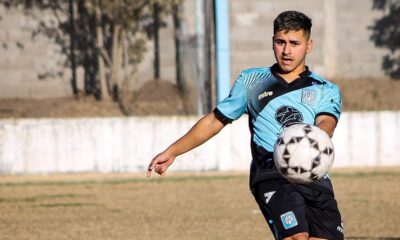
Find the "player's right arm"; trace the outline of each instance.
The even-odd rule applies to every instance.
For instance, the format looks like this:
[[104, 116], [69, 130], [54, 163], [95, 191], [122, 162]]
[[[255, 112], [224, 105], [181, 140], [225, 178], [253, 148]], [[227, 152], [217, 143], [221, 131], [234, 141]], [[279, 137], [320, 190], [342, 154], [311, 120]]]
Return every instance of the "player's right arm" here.
[[202, 144], [214, 136], [222, 130], [226, 124], [225, 124], [217, 118], [213, 111], [202, 118], [183, 136], [154, 158], [152, 160], [149, 165], [148, 169], [147, 176], [150, 177], [153, 170], [160, 175], [164, 175], [168, 168], [174, 161], [176, 157], [180, 155], [193, 149]]
[[148, 168], [147, 176], [150, 177], [153, 170], [160, 175], [164, 175], [168, 168], [174, 161], [176, 157], [197, 147], [211, 138], [223, 129], [225, 125], [239, 118], [246, 110], [247, 102], [243, 74], [241, 74], [236, 80], [234, 85], [230, 92], [229, 96], [219, 103], [214, 111], [206, 115], [201, 119], [183, 136], [165, 150], [152, 159]]

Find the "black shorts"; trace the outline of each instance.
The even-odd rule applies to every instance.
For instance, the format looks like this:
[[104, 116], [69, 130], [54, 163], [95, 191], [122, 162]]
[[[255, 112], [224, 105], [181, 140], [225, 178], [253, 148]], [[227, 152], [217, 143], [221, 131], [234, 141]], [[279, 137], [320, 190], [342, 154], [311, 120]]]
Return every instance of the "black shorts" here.
[[339, 240], [344, 239], [343, 230], [343, 226], [340, 213], [337, 206], [333, 193], [322, 192], [303, 185], [292, 184], [285, 179], [270, 179], [258, 183], [251, 189], [254, 196], [270, 228], [276, 239], [282, 239], [298, 233], [305, 232], [309, 233], [310, 237]]

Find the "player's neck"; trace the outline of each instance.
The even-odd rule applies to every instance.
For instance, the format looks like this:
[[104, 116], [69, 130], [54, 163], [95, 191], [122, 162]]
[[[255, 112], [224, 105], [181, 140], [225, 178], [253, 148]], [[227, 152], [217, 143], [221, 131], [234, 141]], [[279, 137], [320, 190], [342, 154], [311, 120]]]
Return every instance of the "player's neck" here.
[[278, 75], [288, 83], [290, 83], [299, 78], [301, 73], [303, 73], [306, 69], [305, 65], [302, 65], [300, 66], [294, 70], [290, 72], [285, 72], [279, 69], [277, 72]]

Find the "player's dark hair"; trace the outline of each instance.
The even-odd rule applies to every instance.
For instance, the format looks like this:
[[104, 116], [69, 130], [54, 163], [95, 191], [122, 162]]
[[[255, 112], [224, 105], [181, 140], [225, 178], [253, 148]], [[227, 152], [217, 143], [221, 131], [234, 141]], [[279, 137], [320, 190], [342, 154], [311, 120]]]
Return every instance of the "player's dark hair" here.
[[286, 11], [279, 14], [274, 21], [274, 34], [281, 31], [296, 31], [303, 30], [307, 37], [308, 38], [309, 38], [311, 33], [312, 21], [309, 17], [304, 14], [300, 12], [294, 11]]

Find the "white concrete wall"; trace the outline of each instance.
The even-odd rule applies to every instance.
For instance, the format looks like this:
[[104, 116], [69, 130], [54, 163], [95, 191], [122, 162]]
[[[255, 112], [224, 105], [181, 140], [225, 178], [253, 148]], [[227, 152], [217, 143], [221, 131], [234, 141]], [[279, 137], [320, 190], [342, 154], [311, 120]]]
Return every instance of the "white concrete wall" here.
[[[142, 118], [109, 118], [87, 119], [34, 119], [0, 120], [0, 174], [23, 174], [81, 172], [89, 171], [102, 172], [144, 172], [151, 158], [188, 130], [196, 121], [199, 117], [146, 117]], [[397, 138], [400, 134], [400, 112], [363, 112], [358, 113], [344, 113], [335, 134], [333, 140], [335, 145], [336, 155], [334, 167], [391, 166], [400, 165], [400, 156], [397, 151], [400, 147], [400, 142]], [[247, 117], [244, 117], [228, 126], [216, 137], [197, 149], [179, 157], [171, 168], [172, 171], [247, 170], [250, 163], [250, 149]]]

